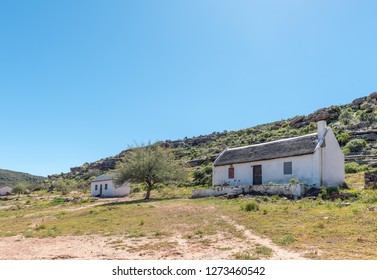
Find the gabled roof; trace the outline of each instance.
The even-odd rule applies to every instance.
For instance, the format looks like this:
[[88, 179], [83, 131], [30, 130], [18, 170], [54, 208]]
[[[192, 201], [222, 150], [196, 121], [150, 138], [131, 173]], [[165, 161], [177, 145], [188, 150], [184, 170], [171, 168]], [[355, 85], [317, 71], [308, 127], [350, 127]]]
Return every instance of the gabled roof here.
[[91, 182], [96, 182], [103, 181], [114, 180], [117, 176], [117, 174], [105, 174], [100, 176], [99, 176], [92, 180]]
[[270, 142], [235, 148], [229, 148], [223, 151], [215, 161], [214, 166], [228, 165], [229, 164], [251, 162], [296, 156], [310, 154], [314, 154], [317, 144], [318, 144], [317, 133], [302, 136], [278, 140]]

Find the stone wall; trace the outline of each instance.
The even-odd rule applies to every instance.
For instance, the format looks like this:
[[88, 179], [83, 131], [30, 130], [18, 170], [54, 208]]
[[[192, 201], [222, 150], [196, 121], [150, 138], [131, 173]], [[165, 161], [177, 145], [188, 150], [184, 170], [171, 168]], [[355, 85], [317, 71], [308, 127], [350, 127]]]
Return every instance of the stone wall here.
[[376, 171], [367, 172], [366, 171], [364, 176], [365, 184], [365, 189], [377, 189], [377, 169]]
[[304, 184], [288, 185], [282, 184], [284, 185], [264, 185], [250, 186], [228, 187], [217, 187], [205, 189], [200, 189], [192, 191], [192, 198], [208, 197], [213, 196], [231, 195], [248, 194], [253, 193], [251, 194], [270, 195], [280, 195], [292, 197], [301, 197], [305, 194], [308, 187]]

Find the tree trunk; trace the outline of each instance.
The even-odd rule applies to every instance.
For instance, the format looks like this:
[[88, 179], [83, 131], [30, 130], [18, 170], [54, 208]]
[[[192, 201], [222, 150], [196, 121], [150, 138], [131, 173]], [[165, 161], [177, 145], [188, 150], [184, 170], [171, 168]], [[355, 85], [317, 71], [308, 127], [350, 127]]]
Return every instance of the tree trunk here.
[[145, 200], [149, 200], [150, 198], [150, 194], [152, 189], [152, 185], [148, 183], [147, 184], [147, 192], [145, 198]]

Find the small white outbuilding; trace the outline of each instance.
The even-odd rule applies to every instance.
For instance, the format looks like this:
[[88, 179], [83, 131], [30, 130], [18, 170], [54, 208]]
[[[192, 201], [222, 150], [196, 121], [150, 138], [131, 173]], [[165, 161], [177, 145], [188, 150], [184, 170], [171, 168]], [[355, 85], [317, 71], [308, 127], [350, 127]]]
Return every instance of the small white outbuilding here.
[[213, 186], [222, 186], [226, 185], [235, 186], [267, 185], [271, 182], [277, 184], [288, 184], [292, 178], [298, 179], [300, 183], [316, 187], [326, 186], [327, 187], [341, 185], [344, 181], [345, 176], [344, 165], [344, 155], [331, 128], [327, 127], [325, 120], [317, 122], [317, 132], [312, 134], [242, 147], [232, 148], [228, 148], [223, 151], [214, 162], [213, 167]]
[[122, 197], [126, 196], [130, 194], [130, 183], [126, 182], [121, 185], [116, 185], [115, 181], [117, 174], [107, 174], [97, 177], [91, 181], [91, 196], [100, 197]]
[[13, 188], [9, 186], [0, 186], [0, 196], [3, 196], [11, 194], [13, 190]]

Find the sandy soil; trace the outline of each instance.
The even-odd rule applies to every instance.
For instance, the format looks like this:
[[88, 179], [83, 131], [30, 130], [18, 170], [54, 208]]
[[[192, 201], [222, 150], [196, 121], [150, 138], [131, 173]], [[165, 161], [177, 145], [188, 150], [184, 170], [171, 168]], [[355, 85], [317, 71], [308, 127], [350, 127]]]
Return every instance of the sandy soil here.
[[160, 238], [140, 237], [142, 238], [130, 238], [119, 236], [108, 236], [108, 237], [96, 235], [74, 236], [60, 236], [53, 238], [26, 238], [21, 236], [17, 236], [0, 238], [0, 259], [4, 260], [59, 259], [84, 259], [88, 260], [103, 259], [113, 260], [114, 259], [132, 259], [136, 260], [141, 259], [193, 259], [197, 260], [204, 259], [234, 259], [234, 254], [239, 253], [247, 252], [258, 244], [263, 245], [272, 249], [274, 254], [268, 259], [304, 259], [302, 255], [282, 248], [272, 243], [269, 239], [258, 236], [225, 216], [221, 216], [225, 221], [234, 226], [240, 235], [240, 238], [227, 238], [226, 234], [222, 235], [214, 235], [192, 240], [182, 237], [179, 233], [169, 236], [164, 236]]

